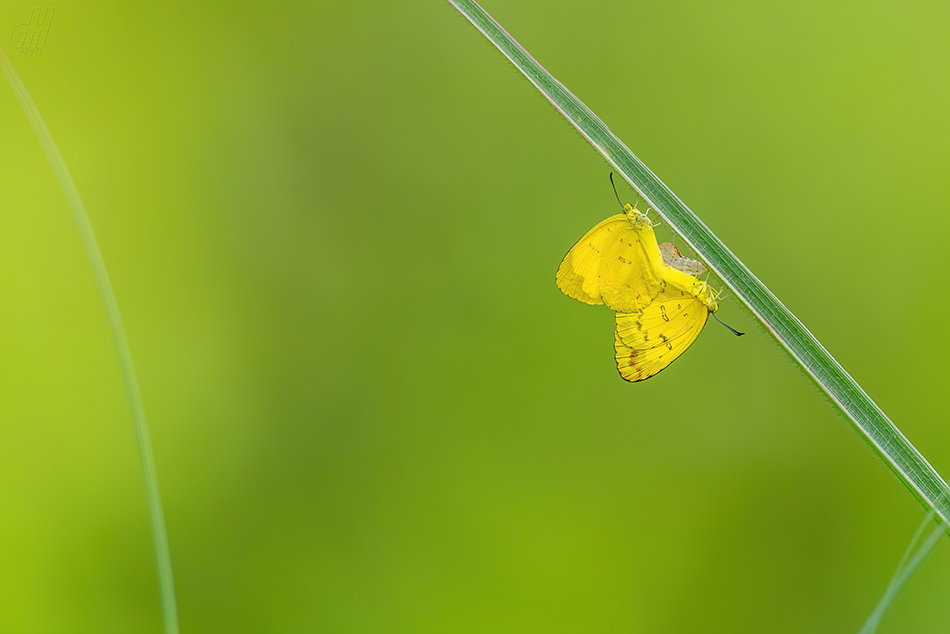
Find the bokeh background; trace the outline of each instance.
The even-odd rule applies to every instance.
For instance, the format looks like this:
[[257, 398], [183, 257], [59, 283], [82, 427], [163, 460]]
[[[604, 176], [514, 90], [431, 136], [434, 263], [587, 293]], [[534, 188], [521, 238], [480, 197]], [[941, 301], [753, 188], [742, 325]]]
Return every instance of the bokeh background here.
[[[42, 56], [20, 56], [8, 36], [35, 5], [17, 1], [0, 5], [0, 38], [57, 140], [88, 208], [123, 312], [147, 410], [164, 501], [183, 632], [855, 632], [871, 612], [924, 513], [908, 492], [738, 301], [724, 300], [720, 316], [748, 335], [738, 340], [713, 322], [689, 352], [661, 375], [642, 384], [625, 384], [613, 366], [611, 311], [570, 301], [553, 284], [559, 259], [588, 228], [617, 210], [603, 160], [448, 2], [163, 3], [58, 2]], [[943, 475], [950, 473], [946, 252], [950, 228], [950, 6], [945, 2], [567, 2], [485, 2], [485, 8], [546, 67], [591, 107], [814, 332]], [[0, 632], [160, 632], [160, 608], [142, 478], [118, 365], [98, 291], [63, 194], [11, 89], [0, 90]], [[946, 632], [949, 549], [942, 543], [886, 615], [881, 632]]]

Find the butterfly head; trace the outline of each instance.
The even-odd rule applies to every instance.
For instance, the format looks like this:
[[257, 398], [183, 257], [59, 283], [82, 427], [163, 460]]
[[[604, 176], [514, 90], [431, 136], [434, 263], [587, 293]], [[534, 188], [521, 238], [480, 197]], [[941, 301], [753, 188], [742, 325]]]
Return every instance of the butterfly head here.
[[717, 312], [719, 307], [717, 300], [721, 293], [703, 281], [698, 281], [693, 288], [693, 294], [705, 304], [709, 312], [713, 313]]
[[647, 216], [647, 215], [637, 210], [635, 206], [628, 203], [624, 205], [623, 210], [628, 219], [637, 228], [650, 227], [654, 226], [652, 222]]

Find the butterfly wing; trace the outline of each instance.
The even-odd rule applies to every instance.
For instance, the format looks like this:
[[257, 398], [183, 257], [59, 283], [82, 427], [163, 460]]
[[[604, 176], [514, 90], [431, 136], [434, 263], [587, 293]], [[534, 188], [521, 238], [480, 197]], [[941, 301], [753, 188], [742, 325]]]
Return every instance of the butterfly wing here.
[[660, 252], [665, 265], [690, 275], [697, 276], [708, 272], [708, 268], [703, 263], [693, 259], [682, 256], [677, 247], [670, 242], [664, 242], [659, 245]]
[[669, 287], [648, 306], [634, 313], [616, 313], [615, 357], [619, 373], [625, 380], [633, 382], [644, 380], [657, 374], [673, 362], [696, 340], [706, 323], [710, 310], [707, 306], [708, 292], [702, 282], [702, 292], [696, 294]]
[[663, 262], [650, 221], [628, 206], [627, 213], [614, 215], [598, 224], [571, 248], [560, 264], [556, 277], [557, 286], [568, 296], [588, 304], [605, 304], [615, 311], [634, 312], [649, 304], [661, 291]]

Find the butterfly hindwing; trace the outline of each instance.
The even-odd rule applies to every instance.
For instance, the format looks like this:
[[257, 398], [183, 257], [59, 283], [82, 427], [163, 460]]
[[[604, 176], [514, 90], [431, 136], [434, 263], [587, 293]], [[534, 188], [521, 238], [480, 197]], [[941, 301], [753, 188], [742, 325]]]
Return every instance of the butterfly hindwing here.
[[640, 381], [651, 377], [663, 370], [684, 352], [698, 337], [708, 318], [711, 300], [704, 283], [699, 283], [695, 288], [700, 292], [686, 291], [676, 288], [667, 288], [648, 306], [634, 313], [616, 313], [615, 355], [618, 371], [626, 381]]

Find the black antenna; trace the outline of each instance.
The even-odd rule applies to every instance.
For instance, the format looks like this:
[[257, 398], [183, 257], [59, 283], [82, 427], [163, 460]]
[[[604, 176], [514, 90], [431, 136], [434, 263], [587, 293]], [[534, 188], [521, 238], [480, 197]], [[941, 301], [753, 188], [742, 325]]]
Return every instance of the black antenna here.
[[721, 324], [731, 331], [734, 335], [738, 336], [742, 336], [746, 333], [739, 332], [723, 322], [717, 317], [715, 313], [712, 313], [713, 317]]
[[620, 198], [615, 185], [613, 178], [613, 174], [612, 171], [609, 175], [610, 181], [613, 187], [614, 192], [618, 202], [623, 209], [625, 207], [624, 206]]

